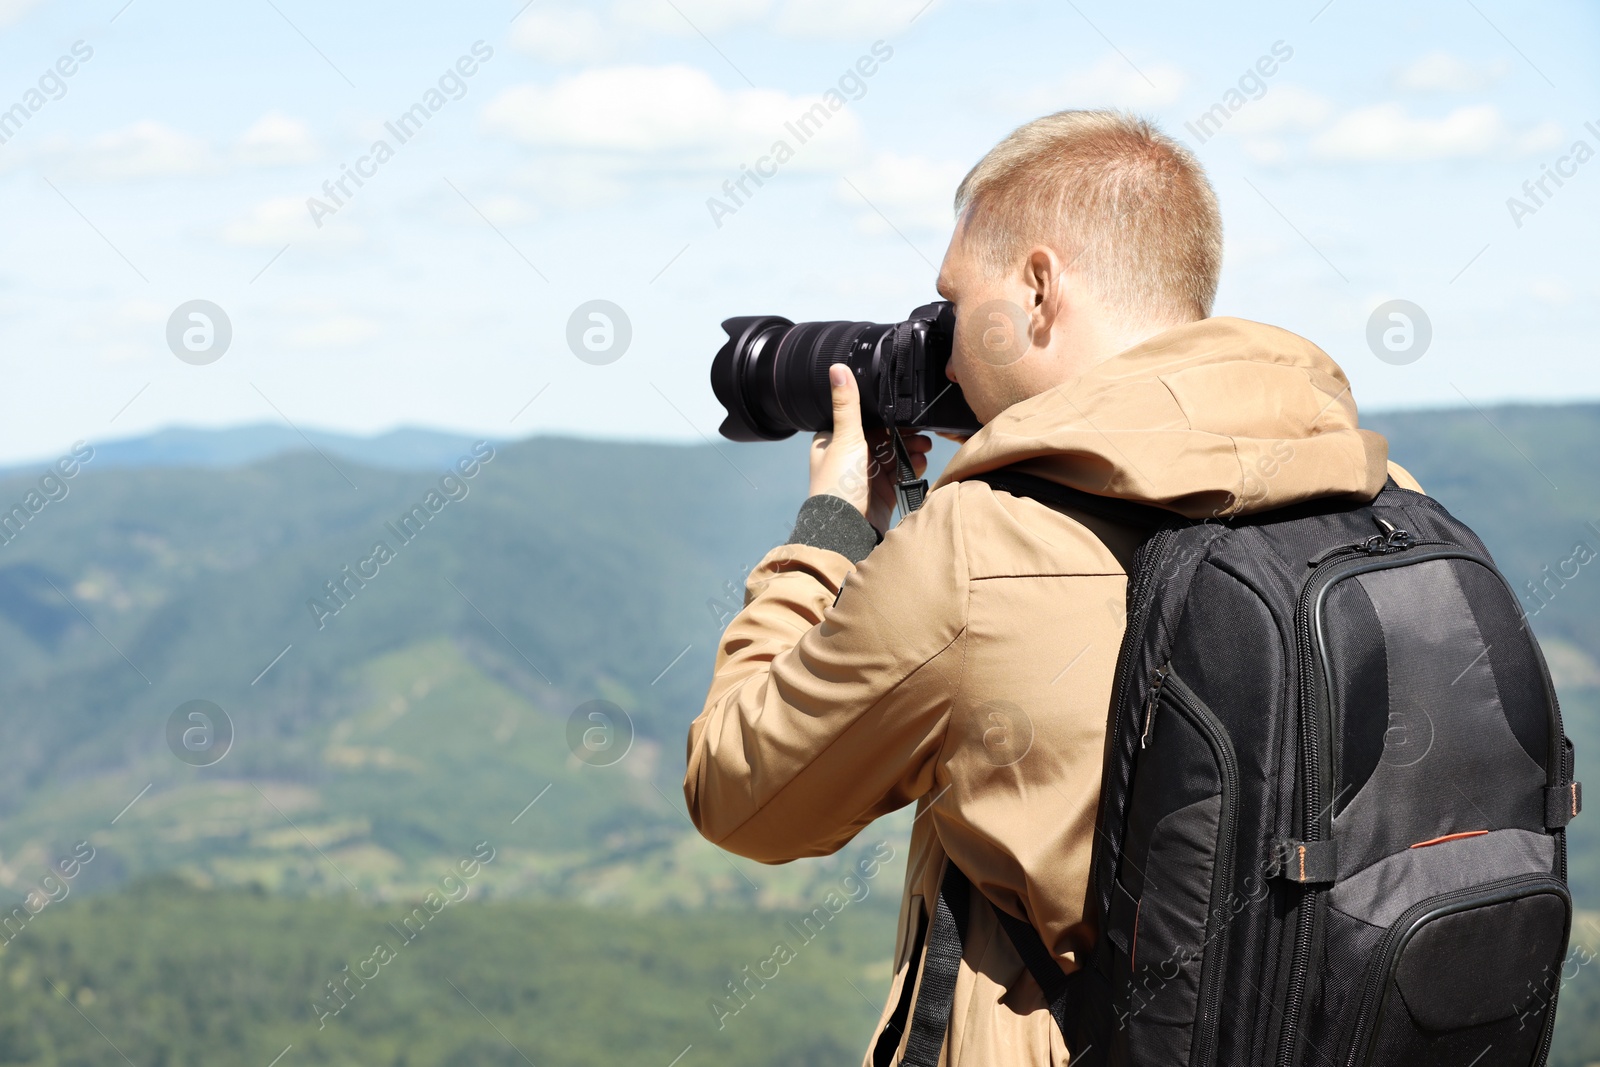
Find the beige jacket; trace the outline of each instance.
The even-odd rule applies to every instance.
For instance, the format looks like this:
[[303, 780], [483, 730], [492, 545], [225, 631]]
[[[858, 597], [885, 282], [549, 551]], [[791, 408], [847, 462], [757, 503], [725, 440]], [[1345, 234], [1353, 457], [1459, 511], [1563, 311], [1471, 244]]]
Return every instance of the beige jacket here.
[[[891, 991], [878, 1030], [917, 971], [910, 951], [921, 913], [934, 902], [947, 854], [991, 903], [1033, 923], [1065, 969], [1096, 935], [1084, 912], [1112, 677], [1124, 628], [1126, 571], [1136, 544], [1134, 531], [993, 490], [970, 476], [1012, 464], [1068, 486], [1162, 506], [1191, 517], [1232, 516], [1328, 495], [1370, 500], [1391, 472], [1402, 486], [1419, 488], [1407, 472], [1388, 462], [1385, 438], [1357, 427], [1357, 412], [1343, 371], [1314, 344], [1282, 329], [1232, 318], [1213, 318], [1172, 329], [1104, 362], [1078, 381], [1012, 406], [959, 449], [921, 510], [906, 518], [860, 563], [827, 548], [792, 543], [772, 550], [749, 577], [745, 606], [725, 629], [705, 709], [690, 727], [685, 793], [693, 820], [710, 842], [766, 864], [834, 853], [875, 819], [916, 801]], [[988, 907], [975, 897], [942, 1062], [949, 1067], [1040, 1067], [1067, 1063], [1067, 1052], [1037, 987]]]

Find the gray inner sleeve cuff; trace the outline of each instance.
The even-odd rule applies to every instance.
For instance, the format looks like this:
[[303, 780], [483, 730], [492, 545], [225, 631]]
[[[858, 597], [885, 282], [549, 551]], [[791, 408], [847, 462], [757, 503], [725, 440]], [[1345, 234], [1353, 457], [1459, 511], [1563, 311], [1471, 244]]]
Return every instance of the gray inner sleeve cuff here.
[[836, 552], [859, 564], [882, 539], [881, 535], [854, 506], [842, 498], [826, 494], [819, 494], [808, 498], [801, 506], [789, 543], [803, 544]]

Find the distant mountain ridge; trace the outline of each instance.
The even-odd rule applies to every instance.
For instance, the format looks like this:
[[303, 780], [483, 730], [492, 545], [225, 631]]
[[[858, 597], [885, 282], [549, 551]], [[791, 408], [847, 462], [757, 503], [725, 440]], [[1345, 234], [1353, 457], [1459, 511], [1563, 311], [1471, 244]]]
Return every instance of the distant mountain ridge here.
[[[0, 904], [19, 898], [82, 839], [98, 851], [74, 887], [105, 888], [168, 872], [200, 885], [244, 885], [292, 895], [349, 893], [384, 901], [416, 891], [476, 841], [493, 836], [501, 853], [483, 883], [493, 896], [564, 898], [656, 909], [805, 902], [834, 870], [830, 862], [765, 868], [721, 854], [692, 831], [679, 794], [685, 730], [703, 699], [722, 618], [739, 603], [743, 575], [788, 533], [806, 485], [805, 436], [774, 444], [670, 445], [542, 437], [493, 444], [494, 454], [392, 559], [357, 583], [345, 577], [472, 447], [469, 438], [409, 430], [367, 439], [312, 436], [336, 470], [292, 431], [258, 427], [232, 431], [176, 431], [98, 448], [61, 496], [0, 547]], [[1600, 518], [1600, 404], [1376, 414], [1362, 421], [1390, 437], [1392, 456], [1484, 538], [1518, 591], [1572, 560], [1575, 540], [1600, 541], [1588, 523]], [[1600, 570], [1586, 565], [1551, 593], [1533, 623], [1551, 661], [1585, 778], [1600, 777]], [[222, 708], [235, 731], [230, 752], [212, 767], [188, 765], [174, 748], [173, 715], [196, 699]], [[624, 757], [610, 764], [581, 758], [593, 700], [621, 709], [613, 728]], [[1570, 835], [1574, 872], [1600, 875], [1600, 821], [1578, 820]], [[851, 850], [902, 834], [909, 808], [864, 831]], [[41, 477], [31, 466], [0, 480], [0, 502], [21, 498]], [[1599, 878], [1574, 884], [1588, 907], [1600, 902]]]
[[[420, 470], [447, 466], [482, 437], [405, 426], [372, 436], [308, 429], [303, 432], [284, 425], [264, 423], [230, 428], [172, 427], [135, 437], [92, 443], [95, 453], [94, 463], [101, 468], [193, 467], [219, 469], [242, 466], [294, 452], [319, 450], [331, 457], [374, 468], [392, 470]], [[51, 456], [37, 460], [12, 463], [0, 469], [0, 478], [24, 475], [51, 462]]]

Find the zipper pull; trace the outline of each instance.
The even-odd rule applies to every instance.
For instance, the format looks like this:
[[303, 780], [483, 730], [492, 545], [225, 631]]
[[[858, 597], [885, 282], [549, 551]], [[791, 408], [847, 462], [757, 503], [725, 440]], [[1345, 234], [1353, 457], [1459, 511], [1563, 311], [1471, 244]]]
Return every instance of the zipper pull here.
[[1157, 668], [1152, 677], [1152, 688], [1147, 702], [1145, 722], [1140, 740], [1140, 746], [1141, 750], [1147, 747], [1156, 713], [1158, 698], [1168, 672], [1167, 667], [1163, 666]]
[[1342, 554], [1364, 552], [1370, 555], [1380, 555], [1413, 547], [1418, 542], [1410, 532], [1378, 517], [1374, 517], [1383, 534], [1375, 534], [1360, 542], [1334, 547], [1308, 560], [1308, 566], [1315, 567]]
[[1379, 555], [1410, 548], [1415, 542], [1413, 535], [1406, 529], [1396, 527], [1394, 524], [1380, 517], [1374, 516], [1375, 521], [1383, 532], [1382, 536], [1374, 535], [1363, 543], [1362, 548], [1369, 554]]
[[1339, 555], [1361, 551], [1367, 547], [1364, 543], [1356, 543], [1337, 546], [1309, 559], [1308, 566], [1315, 567]]
[[1379, 522], [1386, 530], [1386, 535], [1384, 539], [1382, 551], [1386, 552], [1406, 549], [1412, 547], [1416, 540], [1410, 532], [1403, 528], [1397, 528], [1379, 518]]

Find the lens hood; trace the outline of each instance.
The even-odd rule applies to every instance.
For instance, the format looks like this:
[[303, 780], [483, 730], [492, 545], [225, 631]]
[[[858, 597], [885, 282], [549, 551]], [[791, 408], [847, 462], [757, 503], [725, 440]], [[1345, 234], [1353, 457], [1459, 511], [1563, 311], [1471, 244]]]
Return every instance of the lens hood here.
[[750, 378], [750, 364], [758, 358], [763, 346], [758, 340], [762, 334], [775, 328], [786, 329], [794, 325], [790, 319], [770, 315], [734, 317], [724, 320], [722, 326], [729, 339], [717, 352], [711, 366], [711, 383], [715, 396], [728, 413], [718, 430], [728, 440], [747, 442], [781, 440], [793, 435], [794, 430], [775, 432], [764, 428], [741, 384]]

